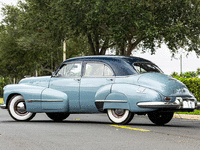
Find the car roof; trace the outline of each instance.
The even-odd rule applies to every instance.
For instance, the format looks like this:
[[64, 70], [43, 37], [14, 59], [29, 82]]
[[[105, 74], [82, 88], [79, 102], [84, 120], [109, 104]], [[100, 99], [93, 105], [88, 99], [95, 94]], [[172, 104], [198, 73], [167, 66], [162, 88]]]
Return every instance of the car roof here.
[[63, 62], [63, 64], [71, 62], [82, 61], [86, 61], [86, 62], [90, 61], [93, 62], [93, 61], [105, 63], [111, 67], [114, 71], [116, 76], [123, 76], [132, 75], [137, 73], [132, 64], [138, 62], [142, 62], [151, 63], [151, 62], [145, 59], [139, 57], [127, 56], [116, 56], [100, 55], [96, 55], [94, 56], [88, 56], [76, 57], [68, 59], [67, 60]]

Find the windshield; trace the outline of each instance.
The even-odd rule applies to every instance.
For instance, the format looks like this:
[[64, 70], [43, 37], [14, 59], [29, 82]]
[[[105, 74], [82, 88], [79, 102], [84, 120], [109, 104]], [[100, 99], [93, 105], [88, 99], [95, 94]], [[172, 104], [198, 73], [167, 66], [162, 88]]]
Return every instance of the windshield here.
[[142, 62], [137, 62], [139, 63], [134, 63], [133, 66], [138, 73], [143, 73], [152, 72], [163, 73], [161, 69], [159, 67], [152, 63]]

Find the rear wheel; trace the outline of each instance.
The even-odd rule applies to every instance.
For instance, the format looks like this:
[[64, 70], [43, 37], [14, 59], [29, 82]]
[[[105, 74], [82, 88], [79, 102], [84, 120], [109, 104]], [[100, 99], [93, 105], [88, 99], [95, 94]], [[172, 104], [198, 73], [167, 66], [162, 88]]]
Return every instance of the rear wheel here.
[[154, 124], [159, 125], [163, 125], [171, 121], [172, 117], [173, 119], [174, 112], [150, 112], [149, 114], [148, 112], [148, 117]]
[[35, 113], [27, 112], [26, 107], [25, 101], [23, 97], [20, 95], [16, 95], [9, 101], [8, 105], [8, 109], [10, 116], [14, 119], [18, 121], [28, 121], [32, 119], [35, 115]]
[[107, 114], [109, 118], [113, 123], [120, 124], [127, 124], [133, 119], [134, 115], [134, 113], [132, 113], [128, 110], [122, 109], [108, 109], [107, 112]]
[[48, 117], [54, 121], [62, 121], [67, 118], [70, 114], [68, 113], [46, 113]]

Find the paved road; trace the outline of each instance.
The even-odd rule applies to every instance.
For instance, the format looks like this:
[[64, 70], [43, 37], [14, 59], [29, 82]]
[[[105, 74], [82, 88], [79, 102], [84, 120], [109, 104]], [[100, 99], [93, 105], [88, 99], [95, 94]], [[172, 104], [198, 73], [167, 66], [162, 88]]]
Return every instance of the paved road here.
[[78, 114], [70, 115], [64, 122], [56, 123], [52, 121], [44, 114], [37, 114], [33, 120], [29, 122], [16, 122], [9, 116], [7, 110], [0, 109], [0, 150], [16, 150], [20, 149], [23, 150], [48, 150], [52, 149], [83, 150], [105, 149], [114, 150], [130, 149], [133, 150], [147, 150], [145, 149], [154, 150], [171, 150], [175, 149], [188, 150], [196, 150], [200, 148], [200, 121], [194, 120], [178, 119], [174, 118], [170, 123], [165, 126], [156, 126], [150, 122], [146, 116], [135, 116], [131, 123], [125, 126], [113, 126], [105, 114]]

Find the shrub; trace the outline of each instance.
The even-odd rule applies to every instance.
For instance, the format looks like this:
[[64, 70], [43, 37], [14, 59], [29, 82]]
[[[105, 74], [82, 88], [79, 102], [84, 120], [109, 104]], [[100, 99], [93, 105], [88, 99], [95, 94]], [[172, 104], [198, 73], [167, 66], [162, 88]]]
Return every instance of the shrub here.
[[3, 97], [3, 87], [6, 86], [6, 85], [11, 83], [10, 80], [10, 78], [6, 77], [8, 78], [0, 77], [0, 97]]
[[200, 78], [194, 77], [196, 78], [187, 78], [176, 76], [173, 77], [181, 81], [182, 82], [188, 87], [189, 91], [193, 93], [193, 94], [200, 103]]

